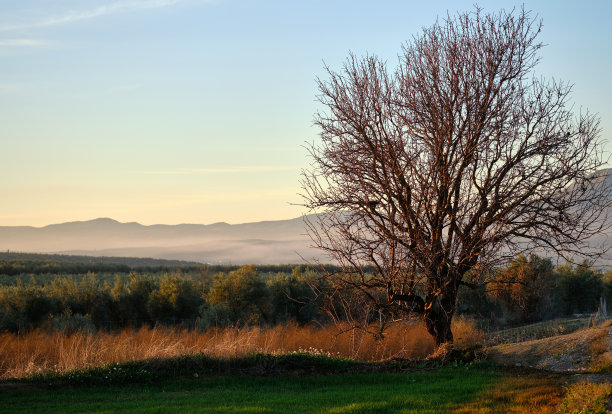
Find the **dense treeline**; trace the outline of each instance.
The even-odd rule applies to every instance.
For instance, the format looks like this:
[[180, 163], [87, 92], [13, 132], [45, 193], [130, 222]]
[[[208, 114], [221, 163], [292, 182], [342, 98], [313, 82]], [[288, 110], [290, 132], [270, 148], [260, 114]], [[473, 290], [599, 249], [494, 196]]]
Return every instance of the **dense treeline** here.
[[[131, 326], [176, 324], [203, 329], [213, 326], [247, 325], [272, 325], [292, 320], [301, 324], [327, 321], [329, 297], [317, 296], [314, 292], [324, 292], [326, 287], [316, 270], [305, 265], [259, 266], [234, 266], [196, 265], [138, 267], [115, 263], [77, 263], [14, 259], [10, 261], [0, 261], [0, 330], [16, 332], [40, 327], [51, 330], [108, 330]], [[612, 272], [605, 273], [586, 264], [554, 266], [549, 259], [532, 255], [519, 257], [485, 277], [492, 281], [476, 291], [462, 287], [459, 299], [459, 312], [494, 326], [518, 325], [578, 313], [588, 313], [596, 311], [601, 297], [612, 300]], [[326, 270], [332, 272], [340, 269], [329, 265]]]
[[[0, 329], [15, 332], [37, 327], [53, 330], [81, 330], [112, 329], [130, 326], [165, 324], [181, 324], [191, 327], [206, 328], [212, 325], [222, 326], [238, 324], [273, 324], [294, 320], [300, 323], [310, 322], [320, 317], [311, 285], [316, 278], [315, 273], [305, 266], [283, 267], [263, 266], [261, 270], [253, 266], [245, 266], [232, 270], [213, 273], [210, 267], [203, 266], [195, 271], [191, 269], [177, 268], [171, 273], [115, 273], [60, 274], [37, 277], [32, 274], [12, 277], [13, 282], [0, 286]], [[262, 270], [277, 270], [280, 268], [291, 272], [263, 272]]]
[[82, 264], [91, 263], [100, 263], [121, 264], [133, 267], [163, 266], [170, 267], [174, 267], [188, 265], [199, 265], [200, 263], [188, 261], [148, 258], [130, 257], [96, 256], [71, 255], [61, 254], [31, 253], [8, 251], [2, 251], [0, 254], [0, 261], [27, 261], [50, 262], [59, 264], [72, 263]]
[[78, 274], [90, 272], [98, 273], [107, 272], [116, 272], [125, 273], [131, 270], [130, 266], [124, 264], [108, 263], [61, 263], [41, 261], [32, 261], [12, 260], [10, 261], [0, 260], [0, 274], [11, 276], [25, 274], [33, 274], [37, 275], [42, 274]]
[[[240, 265], [222, 265], [206, 264], [184, 261], [146, 258], [75, 256], [70, 255], [0, 252], [0, 276], [5, 275], [13, 276], [18, 275], [70, 274], [70, 275], [91, 273], [127, 273], [131, 272], [140, 273], [171, 273], [177, 271], [184, 273], [197, 273], [209, 276], [219, 273], [225, 273], [239, 269]], [[296, 265], [288, 264], [284, 265], [258, 265], [257, 270], [262, 273], [291, 273]], [[323, 265], [324, 270], [332, 272], [338, 270], [338, 266], [328, 265]], [[306, 265], [297, 265], [306, 269]]]

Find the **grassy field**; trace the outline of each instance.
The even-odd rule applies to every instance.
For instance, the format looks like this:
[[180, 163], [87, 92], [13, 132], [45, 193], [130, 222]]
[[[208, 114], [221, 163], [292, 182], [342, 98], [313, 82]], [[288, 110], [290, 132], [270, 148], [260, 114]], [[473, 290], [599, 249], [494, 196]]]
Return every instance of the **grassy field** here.
[[0, 413], [101, 413], [120, 412], [143, 413], [329, 413], [501, 413], [555, 412], [563, 392], [558, 377], [519, 371], [511, 371], [490, 366], [467, 365], [406, 373], [384, 373], [304, 376], [284, 375], [270, 377], [252, 376], [232, 376], [205, 378], [172, 379], [156, 384], [138, 384], [77, 387], [45, 387], [39, 384], [4, 384], [0, 392]]
[[[523, 343], [500, 345], [489, 350], [491, 359], [510, 364], [511, 369], [491, 362], [452, 362], [446, 365], [422, 357], [431, 350], [430, 339], [420, 324], [399, 324], [380, 342], [358, 331], [339, 334], [337, 328], [319, 328], [289, 324], [267, 329], [252, 328], [213, 330], [205, 333], [173, 328], [146, 328], [109, 333], [83, 334], [48, 333], [36, 330], [25, 334], [0, 334], [0, 413], [109, 413], [113, 412], [154, 413], [178, 412], [185, 413], [251, 412], [282, 413], [556, 413], [564, 395], [570, 393], [567, 388], [572, 375], [527, 369], [536, 357], [558, 361], [565, 353], [579, 359], [572, 367], [592, 366], [595, 361], [606, 361], [608, 346], [607, 325], [596, 329], [586, 329], [567, 335]], [[469, 322], [458, 319], [453, 328], [459, 344], [482, 342], [482, 334]], [[610, 385], [601, 393], [601, 404], [607, 404]]]

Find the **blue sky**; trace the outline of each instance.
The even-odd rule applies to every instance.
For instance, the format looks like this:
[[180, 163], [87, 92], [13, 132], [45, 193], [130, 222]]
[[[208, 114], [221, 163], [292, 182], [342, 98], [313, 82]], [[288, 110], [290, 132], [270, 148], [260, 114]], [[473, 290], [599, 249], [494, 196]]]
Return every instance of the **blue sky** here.
[[[378, 54], [394, 66], [401, 44], [448, 12], [472, 10], [474, 1], [413, 2], [409, 1], [339, 1], [143, 0], [25, 0], [0, 2], [0, 194], [0, 225], [37, 225], [105, 217], [150, 224], [241, 222], [292, 218], [304, 213], [299, 204], [299, 171], [308, 164], [304, 142], [316, 140], [318, 132], [311, 122], [317, 108], [315, 77], [323, 75], [323, 62], [338, 69], [349, 52]], [[610, 22], [612, 1], [539, 1], [524, 4], [544, 21], [541, 39], [545, 44], [537, 74], [573, 82], [575, 110], [588, 109], [602, 117], [603, 138], [610, 140], [612, 128]], [[522, 3], [486, 1], [477, 3], [487, 11], [511, 8]]]

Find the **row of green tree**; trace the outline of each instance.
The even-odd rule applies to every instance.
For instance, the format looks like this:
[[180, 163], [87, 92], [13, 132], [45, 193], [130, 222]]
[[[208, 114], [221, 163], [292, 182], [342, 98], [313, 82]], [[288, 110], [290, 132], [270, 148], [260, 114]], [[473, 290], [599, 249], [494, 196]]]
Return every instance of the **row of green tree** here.
[[[231, 267], [213, 274], [207, 267], [198, 272], [178, 268], [172, 273], [118, 273], [114, 275], [90, 273], [83, 275], [58, 274], [42, 278], [34, 275], [15, 277], [13, 283], [0, 285], [0, 329], [15, 332], [41, 327], [51, 330], [79, 330], [116, 329], [128, 326], [164, 324], [176, 324], [203, 329], [213, 326], [250, 325], [272, 325], [292, 320], [300, 323], [327, 322], [329, 296], [319, 294], [326, 291], [326, 278], [318, 278], [318, 272], [306, 266], [258, 267], [252, 266]], [[612, 303], [612, 272], [603, 272], [586, 264], [554, 267], [551, 260], [532, 255], [519, 257], [486, 276], [488, 283], [476, 290], [461, 288], [458, 306], [459, 312], [495, 326], [516, 325], [580, 313], [595, 312], [602, 296]]]
[[164, 324], [180, 324], [204, 329], [212, 325], [223, 326], [238, 324], [275, 324], [293, 320], [301, 324], [313, 321], [320, 317], [316, 299], [311, 286], [317, 276], [311, 271], [299, 266], [289, 273], [259, 273], [255, 266], [244, 266], [232, 271], [218, 273], [210, 278], [194, 279], [191, 274], [174, 273], [159, 276], [143, 274], [116, 275], [114, 283], [102, 279], [92, 272], [82, 278], [62, 275], [42, 284], [33, 278], [29, 283], [21, 279], [16, 284], [0, 286], [0, 329], [15, 332], [40, 327], [52, 330], [75, 329], [85, 330], [104, 329], [114, 329], [129, 326]]

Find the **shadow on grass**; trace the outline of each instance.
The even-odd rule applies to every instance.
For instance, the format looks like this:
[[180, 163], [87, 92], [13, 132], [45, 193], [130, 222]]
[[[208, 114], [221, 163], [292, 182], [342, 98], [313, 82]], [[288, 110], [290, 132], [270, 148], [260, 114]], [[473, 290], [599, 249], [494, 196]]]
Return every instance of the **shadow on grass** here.
[[343, 358], [337, 358], [319, 354], [297, 352], [277, 355], [265, 354], [257, 354], [236, 358], [216, 358], [201, 354], [194, 354], [168, 358], [154, 358], [145, 360], [106, 364], [101, 366], [94, 366], [63, 372], [50, 371], [17, 378], [10, 378], [0, 381], [0, 389], [13, 387], [17, 384], [49, 387], [103, 385], [141, 383], [146, 384], [168, 379], [231, 376], [326, 375], [335, 374], [390, 372], [403, 372], [410, 369], [421, 368], [435, 368], [439, 364], [414, 360], [393, 360], [375, 363], [369, 362], [360, 362]]

